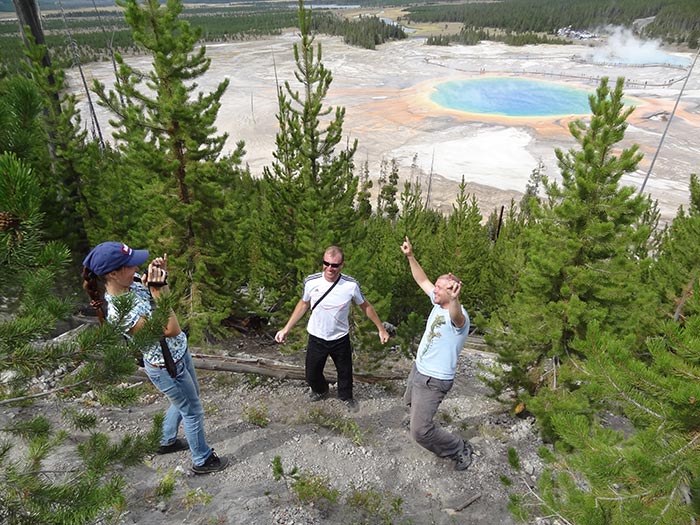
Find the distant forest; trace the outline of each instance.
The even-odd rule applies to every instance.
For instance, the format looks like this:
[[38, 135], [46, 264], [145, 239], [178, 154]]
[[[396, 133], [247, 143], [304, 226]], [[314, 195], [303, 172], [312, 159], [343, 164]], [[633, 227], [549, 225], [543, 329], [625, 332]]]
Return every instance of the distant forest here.
[[[210, 0], [206, 4], [219, 4], [223, 6], [241, 7], [247, 7], [254, 6], [255, 8], [276, 9], [283, 7], [296, 11], [297, 3], [293, 1], [283, 2], [276, 2], [265, 0]], [[341, 5], [383, 6], [406, 5], [410, 5], [412, 2], [405, 0], [391, 0], [387, 1], [375, 0], [315, 0], [314, 2], [310, 2], [308, 6]], [[63, 0], [60, 2], [65, 10], [99, 7], [108, 7], [116, 5], [113, 0]], [[52, 0], [39, 0], [38, 2], [40, 9], [57, 9], [59, 2]], [[0, 0], [0, 12], [5, 11], [9, 12], [14, 11], [14, 6], [12, 0]], [[200, 4], [203, 2], [191, 1], [184, 1], [183, 5], [194, 4]]]
[[[433, 4], [417, 6], [403, 0], [380, 3], [385, 6], [407, 6], [398, 21], [408, 27], [416, 23], [463, 23], [462, 30], [457, 34], [432, 36], [427, 43], [433, 45], [446, 45], [453, 43], [473, 45], [482, 40], [498, 40], [510, 45], [553, 43], [560, 44], [567, 42], [555, 36], [557, 29], [568, 26], [578, 29], [596, 29], [606, 25], [633, 27], [636, 20], [654, 18], [645, 24], [639, 24], [639, 31], [649, 38], [658, 38], [668, 43], [684, 44], [693, 49], [697, 48], [700, 37], [700, 11], [696, 0], [570, 0], [566, 2], [551, 2], [547, 0], [506, 0], [502, 2]], [[128, 53], [137, 51], [120, 9], [96, 11], [96, 7], [115, 6], [113, 1], [66, 0], [59, 2], [39, 2], [40, 6], [52, 12], [42, 15], [47, 44], [52, 51], [52, 58], [60, 67], [69, 67], [77, 63], [109, 59], [108, 48]], [[241, 40], [279, 34], [283, 29], [294, 26], [296, 2], [214, 2], [220, 6], [186, 8], [182, 15], [192, 26], [201, 28], [202, 41], [208, 42]], [[322, 7], [326, 5], [353, 5], [372, 6], [380, 2], [361, 0], [356, 2], [321, 0], [315, 3], [314, 32], [343, 36], [345, 43], [370, 49], [387, 41], [406, 37], [402, 28], [374, 17], [349, 20]], [[21, 40], [16, 38], [18, 30], [16, 20], [0, 21], [0, 59], [6, 71], [15, 71], [22, 55]], [[13, 3], [8, 0], [0, 0], [0, 11], [14, 11]], [[62, 7], [64, 13], [55, 12]]]
[[594, 29], [609, 25], [631, 27], [636, 20], [655, 17], [653, 21], [643, 27], [642, 33], [649, 37], [659, 38], [670, 43], [688, 43], [689, 47], [697, 48], [700, 31], [700, 8], [697, 0], [618, 0], [613, 2], [609, 0], [575, 0], [555, 2], [548, 0], [507, 0], [502, 2], [473, 3], [446, 5], [430, 5], [411, 7], [408, 19], [413, 23], [430, 22], [460, 22], [467, 28], [494, 28], [509, 32], [525, 33], [530, 32], [553, 34], [557, 29], [569, 26], [580, 29]]
[[[123, 13], [119, 9], [97, 11], [93, 8], [85, 11], [70, 11], [59, 14], [54, 11], [43, 16], [43, 26], [46, 36], [46, 42], [52, 53], [52, 60], [61, 67], [70, 67], [76, 64], [109, 59], [109, 48], [125, 53], [137, 52], [132, 35], [124, 19]], [[282, 4], [269, 5], [262, 2], [260, 7], [201, 7], [186, 9], [182, 17], [194, 27], [201, 28], [201, 40], [207, 42], [232, 41], [279, 34], [283, 29], [295, 26], [297, 17], [296, 10]], [[313, 20], [313, 30], [322, 33], [341, 36], [347, 44], [371, 49], [389, 40], [406, 38], [405, 33], [399, 26], [387, 23], [376, 17], [365, 17], [355, 20], [348, 20], [327, 10], [319, 10]], [[23, 49], [16, 21], [0, 21], [0, 57], [5, 70], [12, 72], [16, 71], [22, 57]]]

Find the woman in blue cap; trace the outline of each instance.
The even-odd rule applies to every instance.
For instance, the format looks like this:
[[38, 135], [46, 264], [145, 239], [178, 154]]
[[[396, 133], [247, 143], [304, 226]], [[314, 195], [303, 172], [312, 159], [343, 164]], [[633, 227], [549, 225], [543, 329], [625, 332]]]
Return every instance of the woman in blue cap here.
[[[171, 403], [163, 422], [161, 445], [157, 453], [164, 454], [190, 449], [193, 461], [192, 470], [195, 474], [204, 474], [223, 470], [228, 464], [228, 458], [217, 456], [205, 440], [203, 420], [204, 411], [199, 396], [199, 387], [192, 359], [187, 349], [187, 336], [181, 329], [175, 313], [171, 312], [160, 342], [145, 350], [143, 355], [145, 372], [155, 387], [167, 396]], [[141, 328], [152, 313], [154, 299], [156, 304], [161, 294], [169, 292], [167, 281], [167, 255], [155, 258], [148, 266], [147, 273], [138, 280], [136, 273], [139, 267], [147, 261], [149, 252], [145, 250], [134, 250], [121, 242], [105, 242], [96, 246], [83, 261], [83, 286], [91, 300], [91, 305], [96, 309], [99, 321], [117, 322], [118, 314], [114, 304], [115, 297], [128, 293], [133, 295], [132, 308], [124, 320], [125, 337], [129, 337]], [[182, 421], [186, 440], [176, 438]]]

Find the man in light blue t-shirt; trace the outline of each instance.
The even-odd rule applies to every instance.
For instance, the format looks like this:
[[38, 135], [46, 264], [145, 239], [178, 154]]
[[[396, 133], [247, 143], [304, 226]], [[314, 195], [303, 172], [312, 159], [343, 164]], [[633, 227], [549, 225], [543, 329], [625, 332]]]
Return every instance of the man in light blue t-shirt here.
[[455, 470], [466, 470], [472, 462], [472, 447], [460, 437], [450, 433], [435, 424], [433, 419], [441, 402], [452, 387], [458, 358], [469, 332], [469, 316], [459, 301], [459, 295], [462, 283], [457, 277], [450, 273], [440, 276], [433, 285], [413, 254], [413, 248], [407, 236], [401, 248], [409, 262], [413, 278], [420, 287], [430, 298], [434, 306], [429, 316], [417, 353], [415, 362], [407, 381], [407, 387], [404, 399], [410, 407], [410, 428], [411, 436], [417, 443], [441, 457], [446, 457], [455, 460]]

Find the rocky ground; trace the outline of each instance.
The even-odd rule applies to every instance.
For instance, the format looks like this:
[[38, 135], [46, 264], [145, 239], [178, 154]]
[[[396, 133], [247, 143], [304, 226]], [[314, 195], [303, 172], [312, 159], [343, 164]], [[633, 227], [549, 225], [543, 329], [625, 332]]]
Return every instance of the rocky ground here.
[[[481, 366], [494, 360], [479, 344], [471, 344], [462, 354], [454, 387], [442, 405], [438, 417], [442, 425], [468, 439], [475, 449], [474, 464], [466, 472], [455, 472], [451, 460], [440, 459], [415, 444], [401, 424], [405, 414], [401, 399], [406, 380], [385, 381], [377, 384], [356, 383], [355, 394], [360, 410], [352, 413], [335, 397], [313, 404], [308, 399], [308, 389], [304, 382], [225, 372], [199, 371], [208, 439], [219, 455], [227, 455], [233, 464], [225, 471], [202, 477], [189, 474], [189, 452], [150, 457], [142, 465], [126, 470], [128, 502], [117, 523], [158, 525], [167, 523], [230, 524], [277, 524], [281, 525], [370, 523], [453, 524], [515, 524], [507, 507], [510, 493], [524, 493], [543, 468], [536, 449], [541, 446], [532, 420], [511, 416], [502, 405], [487, 397], [488, 389], [477, 379]], [[99, 430], [115, 436], [147, 430], [155, 413], [166, 409], [166, 401], [142, 376], [140, 403], [128, 409], [102, 406], [88, 395], [73, 403], [100, 416]], [[284, 356], [268, 335], [240, 338], [224, 351], [233, 355], [256, 355], [301, 365], [301, 355]], [[271, 463], [278, 456], [285, 472], [297, 468], [317, 484], [311, 490], [311, 500], [324, 490], [337, 491], [335, 504], [321, 498], [316, 501], [301, 501], [290, 479], [275, 480]], [[1, 420], [17, 417], [21, 411], [56, 413], [59, 401], [50, 398], [39, 401], [34, 407], [5, 409], [0, 415]], [[397, 356], [386, 369], [405, 377], [411, 361]], [[508, 463], [508, 448], [518, 451], [521, 467], [518, 471]], [[167, 498], [157, 494], [170, 481], [174, 488]]]

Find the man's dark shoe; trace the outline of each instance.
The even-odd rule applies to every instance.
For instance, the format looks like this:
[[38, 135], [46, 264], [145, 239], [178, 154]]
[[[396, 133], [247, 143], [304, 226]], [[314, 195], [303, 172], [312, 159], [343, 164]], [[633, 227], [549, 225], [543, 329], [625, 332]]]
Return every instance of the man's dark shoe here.
[[360, 411], [359, 410], [359, 402], [353, 398], [348, 399], [342, 400], [345, 404], [349, 411], [354, 412]]
[[229, 459], [224, 456], [219, 458], [216, 453], [212, 451], [211, 455], [207, 459], [203, 465], [199, 466], [193, 465], [192, 470], [194, 474], [206, 474], [221, 471], [227, 467], [229, 463]]
[[173, 453], [189, 449], [189, 445], [185, 439], [177, 438], [173, 443], [166, 445], [161, 445], [156, 452], [157, 454], [161, 455]]
[[463, 450], [457, 453], [452, 457], [455, 461], [455, 470], [460, 471], [466, 470], [470, 466], [472, 462], [472, 458], [473, 450], [470, 444], [465, 441], [464, 443]]
[[309, 394], [309, 398], [311, 402], [317, 402], [325, 399], [328, 397], [329, 393], [328, 391], [322, 393], [318, 393], [313, 391]]

